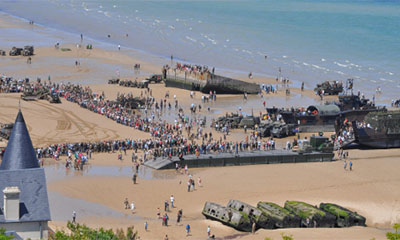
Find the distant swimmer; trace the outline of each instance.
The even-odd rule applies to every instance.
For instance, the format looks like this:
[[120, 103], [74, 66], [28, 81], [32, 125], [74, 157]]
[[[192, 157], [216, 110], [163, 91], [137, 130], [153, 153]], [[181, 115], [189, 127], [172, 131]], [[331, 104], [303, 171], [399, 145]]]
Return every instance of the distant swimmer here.
[[265, 58], [266, 61], [268, 57], [267, 55], [264, 56]]
[[110, 36], [112, 35], [108, 34], [108, 38], [112, 37]]

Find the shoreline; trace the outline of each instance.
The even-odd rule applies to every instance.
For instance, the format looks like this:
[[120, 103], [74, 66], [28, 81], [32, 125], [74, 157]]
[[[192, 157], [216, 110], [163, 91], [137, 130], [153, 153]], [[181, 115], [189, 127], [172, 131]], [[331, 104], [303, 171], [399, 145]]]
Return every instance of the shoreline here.
[[[201, 177], [203, 186], [189, 193], [186, 189], [187, 175], [171, 170], [161, 173], [141, 166], [137, 185], [132, 184], [133, 164], [130, 158], [132, 151], [128, 150], [122, 161], [118, 160], [118, 152], [94, 154], [82, 172], [64, 168], [66, 156], [61, 156], [59, 161], [48, 159], [44, 161], [53, 220], [48, 224], [54, 229], [63, 229], [72, 212], [76, 210], [78, 222], [94, 227], [120, 228], [134, 225], [142, 239], [161, 239], [167, 234], [172, 239], [185, 239], [184, 225], [175, 225], [176, 214], [179, 209], [183, 209], [183, 223], [191, 225], [193, 230], [190, 239], [205, 239], [207, 226], [211, 226], [212, 233], [219, 237], [235, 237], [242, 240], [262, 239], [269, 237], [280, 239], [281, 233], [290, 234], [297, 240], [320, 239], [383, 239], [391, 224], [400, 221], [400, 194], [397, 190], [400, 182], [398, 175], [400, 149], [382, 150], [350, 150], [349, 160], [354, 161], [354, 171], [343, 171], [343, 161], [323, 163], [254, 165], [244, 166], [188, 169], [195, 179]], [[34, 78], [40, 76], [45, 82], [49, 73], [53, 82], [69, 82], [78, 83], [98, 93], [105, 91], [106, 99], [114, 100], [118, 94], [131, 94], [138, 97], [145, 89], [122, 87], [105, 83], [118, 68], [122, 78], [134, 79], [133, 64], [141, 62], [143, 71], [136, 77], [141, 79], [148, 73], [161, 70], [161, 66], [136, 56], [134, 50], [124, 51], [111, 50], [95, 46], [93, 50], [77, 49], [72, 41], [62, 45], [72, 48], [70, 52], [57, 51], [50, 45], [36, 48], [37, 54], [32, 58], [33, 64], [27, 65], [25, 57], [0, 57], [0, 69], [14, 76]], [[287, 200], [301, 200], [315, 204], [322, 202], [333, 202], [357, 211], [366, 216], [368, 227], [335, 228], [260, 230], [254, 235], [242, 233], [214, 221], [207, 220], [200, 214], [206, 200], [224, 204], [230, 199], [236, 199], [255, 205], [259, 201], [271, 201], [282, 205]], [[56, 143], [91, 141], [101, 141], [105, 139], [150, 139], [150, 134], [117, 123], [113, 120], [85, 109], [74, 103], [62, 99], [62, 104], [51, 104], [44, 100], [29, 102], [22, 101], [21, 108], [33, 143], [37, 146], [46, 146]], [[231, 111], [235, 113], [240, 105], [245, 113], [265, 111], [262, 102], [266, 101], [268, 106], [289, 107], [297, 105], [303, 106], [307, 103], [321, 103], [311, 88], [303, 92], [298, 88], [291, 87], [291, 95], [287, 97], [281, 86], [277, 94], [264, 94], [263, 98], [251, 95], [246, 102], [241, 95], [218, 95], [217, 101], [202, 105], [212, 107], [210, 113], [204, 110], [198, 116], [217, 117]], [[151, 84], [150, 88], [157, 101], [164, 98], [166, 91], [176, 95], [186, 114], [191, 103], [201, 104], [201, 93], [197, 92], [192, 99], [189, 95], [190, 91], [166, 87], [161, 84]], [[19, 94], [2, 94], [0, 96], [0, 122], [14, 122], [18, 109]], [[157, 207], [163, 208], [164, 201], [169, 199], [171, 193], [175, 196], [177, 207], [170, 210], [171, 226], [163, 227], [156, 215]], [[227, 141], [243, 140], [246, 135], [243, 130], [234, 130], [227, 137]], [[122, 207], [125, 196], [134, 201], [137, 209], [134, 214]], [[176, 117], [176, 112], [167, 110], [162, 119], [172, 123]], [[251, 82], [265, 81], [275, 85], [275, 79], [255, 77]], [[222, 139], [223, 134], [207, 127], [205, 131], [212, 132], [215, 139]], [[281, 147], [294, 136], [277, 140], [277, 147]], [[144, 231], [143, 223], [149, 221], [149, 231]], [[0, 43], [7, 41], [9, 36], [0, 36]], [[78, 67], [73, 64], [77, 58], [83, 63]], [[46, 34], [40, 36], [49, 41]], [[144, 151], [138, 151], [140, 157]], [[0, 15], [0, 28], [2, 23]]]

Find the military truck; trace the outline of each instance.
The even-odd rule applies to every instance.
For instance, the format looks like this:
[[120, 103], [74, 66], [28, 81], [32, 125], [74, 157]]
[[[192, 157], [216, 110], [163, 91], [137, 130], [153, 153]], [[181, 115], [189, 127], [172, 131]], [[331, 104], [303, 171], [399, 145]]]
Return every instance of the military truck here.
[[342, 227], [361, 226], [366, 226], [365, 221], [366, 223], [366, 218], [354, 212], [335, 204], [331, 203], [321, 203], [320, 205], [320, 209], [333, 215], [336, 216], [336, 227]]
[[343, 91], [343, 84], [336, 81], [328, 82], [330, 81], [326, 81], [320, 84], [317, 84], [317, 86], [314, 90], [317, 94], [321, 94], [323, 90], [325, 96], [326, 95], [337, 95]]
[[153, 75], [145, 79], [149, 81], [149, 83], [160, 83], [162, 80], [162, 75], [160, 74], [153, 74]]
[[22, 48], [13, 47], [10, 51], [9, 54], [9, 56], [18, 56], [22, 54], [23, 50]]
[[249, 218], [251, 223], [255, 222], [258, 228], [271, 229], [273, 229], [275, 225], [273, 220], [267, 215], [264, 214], [261, 210], [246, 203], [236, 200], [230, 200], [227, 206], [228, 207], [232, 208], [244, 214]]
[[320, 136], [314, 136], [314, 135], [310, 137], [310, 144], [312, 148], [313, 151], [326, 152], [332, 152], [334, 148], [334, 146], [333, 141], [332, 143], [328, 137], [321, 136], [323, 135], [321, 133]]
[[260, 124], [260, 118], [258, 117], [250, 116], [246, 116], [241, 119], [239, 126], [240, 128], [244, 128], [246, 125], [246, 128], [250, 129], [254, 129], [256, 124], [257, 125]]
[[0, 133], [0, 137], [1, 137], [8, 140], [11, 134], [14, 124], [12, 123], [6, 123], [1, 126]]
[[25, 56], [30, 56], [34, 55], [34, 47], [32, 46], [25, 46], [22, 52], [22, 55]]
[[298, 201], [286, 201], [284, 207], [286, 209], [290, 211], [296, 215], [301, 218], [301, 227], [335, 227], [336, 221], [336, 217], [328, 212], [325, 212], [307, 203]]
[[115, 78], [108, 80], [108, 84], [119, 84], [120, 80], [119, 78]]
[[273, 126], [270, 132], [272, 137], [281, 138], [295, 135], [296, 124], [288, 124], [280, 122], [274, 122]]
[[210, 219], [219, 221], [224, 224], [232, 227], [240, 231], [251, 232], [251, 223], [249, 218], [243, 214], [238, 211], [234, 209], [210, 202], [206, 202], [203, 209], [202, 214], [208, 219]]
[[286, 209], [281, 207], [278, 205], [274, 203], [268, 202], [258, 202], [257, 207], [259, 209], [273, 222], [273, 228], [293, 228], [300, 227], [301, 223], [301, 219]]

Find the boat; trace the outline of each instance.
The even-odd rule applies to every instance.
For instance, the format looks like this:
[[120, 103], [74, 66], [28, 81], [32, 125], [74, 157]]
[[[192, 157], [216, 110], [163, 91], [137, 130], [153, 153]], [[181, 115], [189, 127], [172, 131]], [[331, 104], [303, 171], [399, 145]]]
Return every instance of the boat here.
[[355, 138], [355, 142], [363, 146], [374, 148], [396, 148], [400, 147], [400, 111], [382, 111], [380, 112], [371, 112], [366, 115], [363, 121], [356, 121], [352, 122]]

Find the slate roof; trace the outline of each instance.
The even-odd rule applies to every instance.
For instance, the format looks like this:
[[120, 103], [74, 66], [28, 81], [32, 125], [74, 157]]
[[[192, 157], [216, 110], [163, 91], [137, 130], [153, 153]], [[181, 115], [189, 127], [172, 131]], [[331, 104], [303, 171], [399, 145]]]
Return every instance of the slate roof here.
[[21, 111], [19, 111], [10, 137], [8, 143], [6, 150], [4, 153], [2, 162], [0, 166], [0, 170], [14, 170], [21, 169], [38, 168], [40, 167], [35, 152]]
[[[50, 213], [46, 181], [44, 169], [40, 168], [22, 113], [19, 111], [0, 167], [0, 223], [17, 222], [46, 221], [50, 221]], [[16, 221], [6, 221], [4, 217], [4, 195], [2, 191], [7, 187], [15, 187], [16, 185], [20, 191], [20, 219]]]
[[51, 220], [50, 213], [46, 182], [44, 168], [30, 168], [32, 169], [10, 170], [0, 170], [0, 209], [4, 209], [4, 196], [2, 192], [6, 187], [17, 186], [20, 190], [20, 219], [16, 221], [6, 221], [4, 218], [4, 214], [3, 210], [0, 210], [0, 223], [17, 222], [46, 221]]

